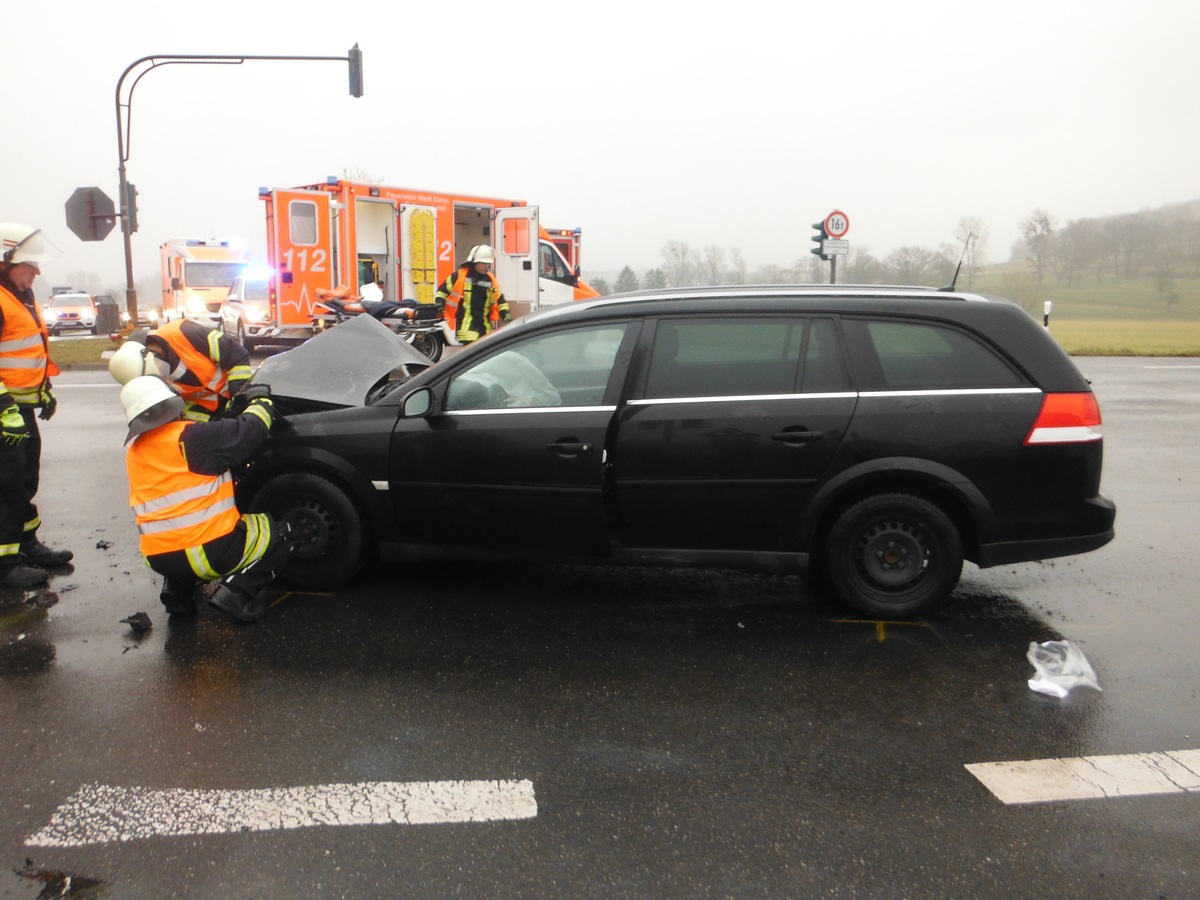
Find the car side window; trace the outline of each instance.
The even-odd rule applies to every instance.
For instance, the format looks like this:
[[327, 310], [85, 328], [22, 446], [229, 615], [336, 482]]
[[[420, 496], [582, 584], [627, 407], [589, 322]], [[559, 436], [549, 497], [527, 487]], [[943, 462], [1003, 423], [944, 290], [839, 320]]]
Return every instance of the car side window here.
[[725, 319], [664, 319], [657, 322], [644, 395], [648, 399], [738, 396], [795, 393], [797, 370], [803, 344], [805, 322], [803, 318], [739, 318]]
[[568, 330], [531, 337], [488, 356], [453, 377], [448, 388], [446, 411], [597, 406], [602, 404], [617, 355], [627, 329], [627, 323], [607, 323], [603, 325]]
[[878, 369], [873, 378], [868, 372], [862, 387], [868, 389], [960, 389], [1019, 386], [1023, 384], [1021, 376], [993, 350], [974, 337], [956, 329], [929, 323], [847, 320], [847, 329], [872, 349], [878, 361]]

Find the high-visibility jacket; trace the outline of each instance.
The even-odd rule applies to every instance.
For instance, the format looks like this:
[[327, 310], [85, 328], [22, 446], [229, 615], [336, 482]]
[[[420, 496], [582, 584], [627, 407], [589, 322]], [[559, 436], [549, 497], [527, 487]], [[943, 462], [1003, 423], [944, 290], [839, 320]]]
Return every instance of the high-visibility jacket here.
[[[151, 335], [162, 340], [178, 358], [180, 364], [167, 376], [187, 403], [212, 413], [217, 411], [223, 398], [230, 398], [232, 391], [228, 381], [243, 381], [251, 377], [251, 370], [245, 359], [224, 360], [221, 350], [221, 332], [183, 320], [173, 320], [154, 330]], [[191, 373], [192, 379], [182, 380], [187, 373]], [[198, 349], [196, 343], [204, 344], [205, 350]]]
[[0, 334], [0, 402], [4, 401], [3, 390], [7, 390], [9, 400], [27, 406], [41, 405], [41, 390], [48, 377], [59, 374], [59, 370], [50, 359], [48, 349], [48, 333], [36, 300], [29, 306], [4, 286], [0, 284], [0, 315], [3, 319]]
[[143, 554], [150, 555], [193, 548], [233, 532], [240, 518], [234, 498], [234, 485], [230, 471], [217, 475], [198, 474], [190, 470], [180, 442], [184, 429], [196, 424], [178, 419], [137, 436], [127, 449], [126, 458], [130, 489], [130, 504], [134, 510], [140, 536], [140, 547]]
[[436, 296], [445, 303], [444, 317], [461, 343], [469, 343], [494, 330], [501, 319], [507, 321], [509, 314], [508, 303], [504, 297], [497, 278], [492, 273], [482, 276], [475, 275], [473, 264], [466, 264], [450, 275], [438, 289]]

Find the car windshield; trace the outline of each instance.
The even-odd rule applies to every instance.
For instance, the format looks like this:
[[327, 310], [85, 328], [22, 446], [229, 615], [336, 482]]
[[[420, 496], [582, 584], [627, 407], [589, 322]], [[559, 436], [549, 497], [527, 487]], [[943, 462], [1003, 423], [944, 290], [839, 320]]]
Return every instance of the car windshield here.
[[49, 306], [56, 307], [73, 307], [90, 305], [90, 298], [86, 296], [77, 294], [58, 294], [51, 298], [49, 302]]
[[256, 281], [245, 281], [243, 296], [243, 300], [258, 300], [265, 301], [269, 299], [269, 284], [266, 280]]

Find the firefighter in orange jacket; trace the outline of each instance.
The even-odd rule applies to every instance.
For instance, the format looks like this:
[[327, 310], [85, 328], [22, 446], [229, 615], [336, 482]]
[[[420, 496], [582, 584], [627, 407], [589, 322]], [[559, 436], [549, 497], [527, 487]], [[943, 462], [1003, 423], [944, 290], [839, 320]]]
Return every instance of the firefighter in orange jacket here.
[[471, 343], [510, 319], [510, 311], [497, 279], [490, 271], [494, 261], [494, 252], [489, 245], [476, 245], [471, 250], [465, 262], [445, 280], [436, 293], [436, 302], [444, 307], [444, 318], [461, 344]]
[[49, 549], [37, 539], [37, 531], [41, 522], [34, 500], [39, 486], [41, 440], [36, 418], [47, 420], [53, 416], [57, 406], [49, 376], [60, 373], [49, 356], [47, 330], [31, 287], [40, 271], [39, 263], [55, 258], [60, 252], [37, 230], [15, 223], [0, 223], [0, 586], [26, 588], [46, 583], [49, 577], [44, 567], [64, 565], [74, 557], [70, 551]]
[[[141, 374], [159, 374], [179, 391], [185, 402], [185, 417], [202, 422], [225, 410], [231, 400], [252, 377], [249, 354], [237, 340], [223, 333], [190, 320], [178, 320], [166, 323], [151, 333], [139, 328], [109, 361], [110, 373], [122, 384]], [[136, 361], [131, 358], [144, 348], [148, 353], [140, 353]]]
[[206, 601], [244, 623], [255, 621], [268, 611], [262, 593], [286, 561], [291, 549], [289, 529], [265, 514], [241, 514], [236, 507], [231, 468], [247, 460], [264, 442], [276, 417], [267, 385], [250, 385], [245, 391], [246, 408], [241, 414], [201, 423], [184, 418], [184, 400], [158, 376], [137, 376], [120, 390], [128, 428], [126, 457], [130, 496], [140, 535], [140, 548], [150, 568], [165, 578], [159, 597], [170, 616], [195, 613], [194, 590], [200, 582], [222, 581]]

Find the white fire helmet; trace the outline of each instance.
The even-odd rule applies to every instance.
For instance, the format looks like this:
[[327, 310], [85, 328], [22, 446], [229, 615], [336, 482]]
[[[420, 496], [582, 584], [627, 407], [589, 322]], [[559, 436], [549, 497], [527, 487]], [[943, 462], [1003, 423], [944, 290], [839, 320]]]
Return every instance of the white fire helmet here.
[[180, 416], [185, 406], [183, 399], [161, 378], [154, 376], [138, 376], [126, 383], [119, 394], [128, 427], [126, 443], [136, 436], [166, 423]]
[[0, 261], [14, 265], [22, 263], [39, 263], [52, 260], [61, 255], [61, 251], [48, 240], [39, 229], [33, 229], [17, 223], [6, 222], [0, 224]]
[[119, 384], [124, 384], [141, 375], [155, 375], [166, 379], [169, 375], [168, 364], [148, 350], [144, 344], [129, 338], [113, 354], [109, 361], [109, 372]]
[[484, 244], [473, 246], [466, 260], [470, 263], [478, 263], [495, 264], [494, 252], [491, 246]]

